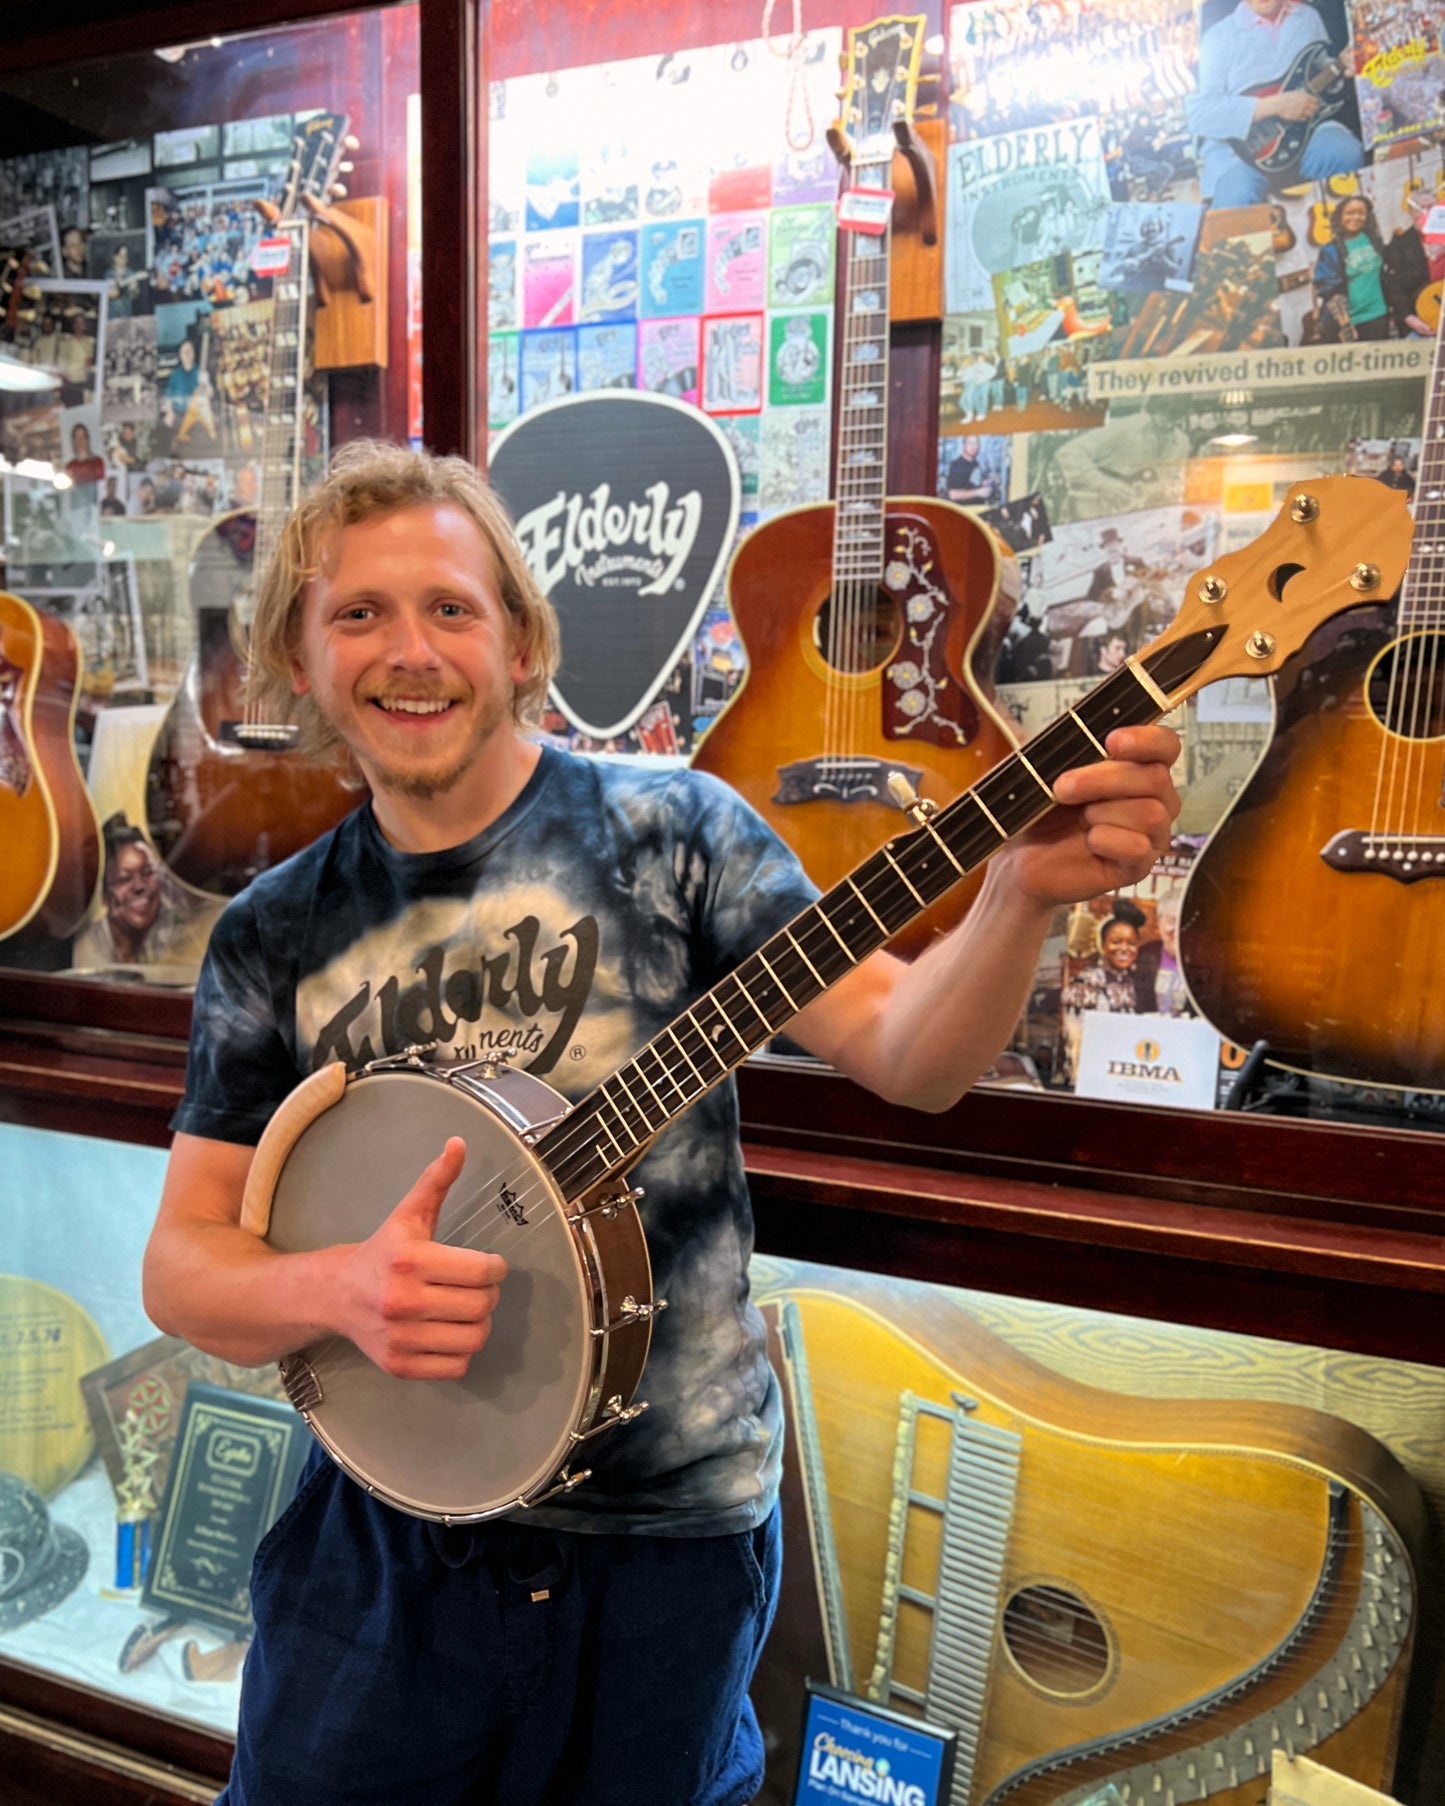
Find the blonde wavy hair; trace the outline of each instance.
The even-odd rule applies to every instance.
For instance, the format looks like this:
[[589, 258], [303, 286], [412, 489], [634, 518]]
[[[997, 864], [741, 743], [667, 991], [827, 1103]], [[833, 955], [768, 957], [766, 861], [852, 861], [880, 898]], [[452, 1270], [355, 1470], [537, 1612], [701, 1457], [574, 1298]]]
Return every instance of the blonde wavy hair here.
[[449, 503], [471, 517], [491, 549], [499, 596], [515, 626], [518, 650], [528, 657], [528, 675], [512, 694], [512, 715], [518, 727], [535, 726], [560, 654], [556, 614], [529, 570], [505, 506], [474, 467], [458, 456], [442, 457], [381, 441], [353, 440], [338, 451], [322, 484], [305, 496], [287, 520], [259, 585], [250, 636], [250, 704], [261, 718], [295, 724], [300, 730], [300, 750], [308, 756], [349, 758], [342, 741], [309, 696], [293, 692], [293, 665], [300, 652], [302, 603], [306, 584], [319, 573], [323, 541], [336, 530], [410, 508]]

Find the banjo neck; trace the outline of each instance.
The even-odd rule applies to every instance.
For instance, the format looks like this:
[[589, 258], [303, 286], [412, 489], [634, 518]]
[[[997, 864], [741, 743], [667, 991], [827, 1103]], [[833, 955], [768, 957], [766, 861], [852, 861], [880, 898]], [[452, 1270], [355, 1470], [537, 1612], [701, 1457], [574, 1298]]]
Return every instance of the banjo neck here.
[[1175, 643], [1153, 656], [1130, 662], [949, 806], [925, 818], [916, 831], [891, 841], [791, 921], [542, 1135], [533, 1149], [569, 1200], [631, 1168], [663, 1129], [874, 950], [881, 947], [954, 884], [1053, 807], [1053, 782], [1066, 771], [1104, 759], [1103, 741], [1114, 728], [1156, 722], [1166, 711], [1166, 695], [1208, 661], [1215, 637], [1205, 632]]
[[629, 1170], [663, 1129], [842, 977], [1055, 805], [1054, 784], [1066, 771], [1102, 762], [1113, 729], [1155, 723], [1206, 684], [1227, 676], [1268, 676], [1301, 650], [1324, 619], [1395, 591], [1408, 566], [1413, 524], [1400, 494], [1358, 478], [1322, 478], [1296, 490], [1264, 533], [1249, 546], [1223, 555], [1191, 580], [1179, 613], [1154, 641], [945, 808], [917, 799], [901, 777], [892, 785], [913, 829], [887, 843], [778, 932], [542, 1134], [531, 1147], [569, 1201]]

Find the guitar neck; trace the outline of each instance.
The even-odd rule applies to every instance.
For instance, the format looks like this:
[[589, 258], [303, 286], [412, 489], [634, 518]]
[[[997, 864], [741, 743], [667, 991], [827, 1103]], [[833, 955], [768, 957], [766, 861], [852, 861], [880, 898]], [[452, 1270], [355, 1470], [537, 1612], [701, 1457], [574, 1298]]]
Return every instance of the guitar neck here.
[[275, 228], [276, 235], [289, 238], [291, 249], [286, 270], [275, 277], [273, 285], [273, 313], [261, 462], [261, 475], [253, 569], [258, 578], [269, 562], [285, 521], [298, 499], [307, 302], [308, 224], [300, 217]]
[[1053, 807], [1053, 784], [1064, 772], [1105, 759], [1105, 740], [1116, 727], [1151, 723], [1176, 704], [1169, 694], [1204, 667], [1223, 629], [1205, 629], [1176, 640], [1127, 664], [918, 830], [888, 844], [775, 935], [542, 1137], [535, 1150], [569, 1198], [627, 1168], [662, 1129], [868, 955], [904, 928], [955, 883]]
[[[847, 593], [853, 584], [869, 595], [881, 580], [884, 555], [884, 519], [889, 371], [888, 327], [891, 226], [878, 235], [845, 230], [840, 270], [844, 291], [844, 312], [833, 574], [835, 596]], [[891, 190], [891, 165], [880, 164], [858, 166], [854, 176], [860, 188]]]
[[1417, 538], [1399, 601], [1399, 624], [1403, 630], [1445, 627], [1445, 354], [1441, 354], [1445, 336], [1445, 308], [1441, 309], [1427, 390], [1414, 504]]

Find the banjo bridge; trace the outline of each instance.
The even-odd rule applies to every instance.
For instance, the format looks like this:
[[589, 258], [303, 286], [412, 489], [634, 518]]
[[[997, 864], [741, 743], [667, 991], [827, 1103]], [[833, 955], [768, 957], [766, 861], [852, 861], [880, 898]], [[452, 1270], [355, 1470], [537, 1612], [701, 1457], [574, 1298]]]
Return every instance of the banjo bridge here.
[[309, 1361], [302, 1354], [292, 1354], [279, 1363], [279, 1371], [285, 1391], [294, 1408], [304, 1416], [322, 1403], [324, 1395], [318, 1378]]

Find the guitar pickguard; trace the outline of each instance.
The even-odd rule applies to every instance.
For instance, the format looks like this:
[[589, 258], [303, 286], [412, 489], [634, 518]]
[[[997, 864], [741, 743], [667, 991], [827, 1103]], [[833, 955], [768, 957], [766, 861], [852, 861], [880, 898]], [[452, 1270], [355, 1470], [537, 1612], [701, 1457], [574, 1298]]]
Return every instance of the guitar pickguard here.
[[979, 732], [979, 711], [971, 695], [951, 677], [943, 657], [949, 620], [959, 604], [940, 580], [944, 562], [928, 523], [921, 518], [890, 514], [887, 523], [891, 542], [885, 555], [883, 585], [899, 608], [903, 623], [903, 642], [899, 655], [885, 669], [882, 690], [884, 738], [926, 740], [939, 746], [966, 747]]

